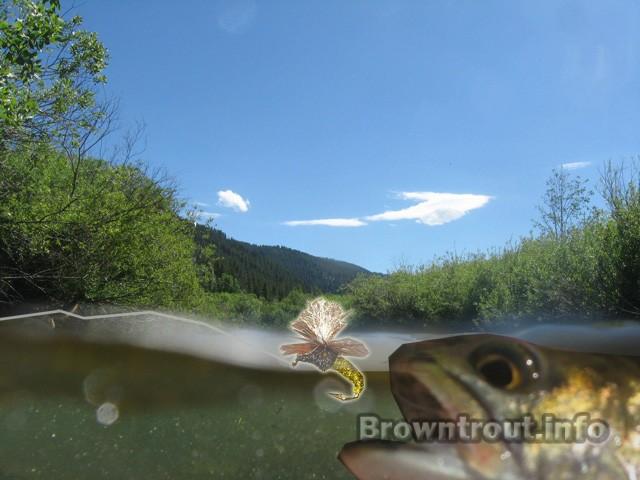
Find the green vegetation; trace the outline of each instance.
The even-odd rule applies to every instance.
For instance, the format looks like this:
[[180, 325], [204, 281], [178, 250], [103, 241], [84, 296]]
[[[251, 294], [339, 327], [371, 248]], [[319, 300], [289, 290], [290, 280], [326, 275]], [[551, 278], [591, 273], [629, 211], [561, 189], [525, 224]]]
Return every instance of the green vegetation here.
[[88, 141], [101, 131], [110, 118], [110, 103], [101, 103], [96, 100], [96, 87], [106, 81], [103, 71], [107, 63], [107, 52], [94, 33], [81, 30], [82, 19], [76, 16], [66, 21], [60, 14], [60, 0], [31, 1], [27, 0], [9, 0], [0, 5], [0, 124], [3, 146], [12, 145], [21, 140], [30, 143], [39, 140], [49, 143], [55, 143], [59, 148], [83, 154], [90, 145]]
[[129, 165], [110, 165], [102, 161], [85, 158], [77, 172], [72, 168], [66, 158], [47, 148], [29, 152], [5, 152], [2, 166], [17, 173], [23, 179], [23, 186], [5, 197], [0, 212], [0, 247], [2, 279], [0, 293], [9, 298], [16, 294], [32, 296], [40, 292], [66, 302], [89, 301], [176, 305], [193, 303], [199, 287], [192, 263], [192, 246], [190, 233], [177, 214], [181, 206], [170, 187], [150, 178], [140, 168]]
[[4, 4], [0, 13], [0, 57], [2, 61], [0, 129], [3, 133], [0, 148], [0, 299], [6, 302], [41, 297], [67, 302], [88, 301], [152, 304], [156, 303], [170, 306], [196, 304], [199, 286], [192, 262], [191, 235], [178, 215], [182, 206], [169, 182], [153, 175], [131, 160], [132, 142], [117, 150], [118, 158], [110, 162], [90, 157], [89, 152], [111, 133], [115, 112], [114, 102], [97, 98], [96, 88], [105, 81], [102, 71], [106, 65], [107, 53], [94, 34], [80, 30], [81, 18], [75, 17], [67, 21], [59, 15], [59, 1], [35, 2], [16, 0]]
[[597, 209], [590, 204], [592, 194], [584, 181], [558, 169], [549, 179], [533, 234], [499, 251], [462, 256], [449, 255], [421, 268], [399, 270], [387, 276], [374, 276], [354, 265], [315, 257], [283, 247], [258, 246], [234, 240], [208, 225], [197, 225], [172, 182], [135, 159], [137, 132], [124, 138], [110, 156], [93, 154], [113, 132], [117, 104], [95, 93], [106, 80], [103, 73], [109, 55], [94, 33], [81, 31], [81, 18], [63, 19], [58, 1], [12, 0], [0, 8], [0, 302], [8, 306], [35, 299], [71, 305], [77, 302], [112, 303], [196, 312], [214, 318], [284, 326], [313, 294], [340, 293], [339, 300], [356, 309], [359, 322], [399, 325], [421, 325], [459, 321], [488, 322], [567, 317], [598, 318], [602, 316], [627, 317], [640, 315], [640, 176], [635, 168], [607, 163], [598, 190], [605, 206]]
[[296, 289], [312, 294], [327, 293], [336, 293], [344, 286], [360, 274], [370, 274], [367, 270], [352, 264], [325, 258], [320, 258], [295, 250], [280, 246], [261, 246], [235, 240], [228, 237], [221, 231], [206, 225], [197, 225], [196, 230], [196, 242], [202, 250], [209, 249], [209, 259], [214, 261], [207, 270], [211, 275], [203, 279], [203, 284], [207, 290], [214, 292], [235, 292], [242, 291], [255, 293], [262, 298], [270, 300], [280, 300]]
[[564, 318], [586, 321], [606, 317], [630, 318], [640, 315], [640, 178], [634, 165], [615, 165], [609, 162], [603, 172], [599, 191], [607, 207], [598, 209], [590, 204], [591, 193], [581, 178], [573, 178], [564, 170], [554, 171], [547, 183], [547, 189], [540, 207], [540, 220], [535, 223], [539, 231], [500, 251], [463, 256], [449, 255], [421, 268], [400, 270], [384, 277], [359, 278], [349, 286], [354, 306], [366, 319], [398, 325], [419, 325], [449, 322], [515, 322], [525, 319], [546, 320]]
[[295, 316], [312, 293], [335, 291], [364, 270], [353, 265], [315, 257], [281, 247], [261, 247], [232, 240], [208, 225], [195, 225], [173, 183], [158, 172], [152, 172], [134, 157], [139, 131], [126, 135], [122, 143], [111, 149], [109, 160], [92, 155], [94, 151], [107, 151], [117, 114], [116, 102], [98, 95], [109, 55], [94, 33], [83, 31], [81, 17], [63, 18], [58, 1], [13, 0], [0, 6], [0, 248], [0, 303], [9, 308], [17, 303], [35, 300], [70, 306], [83, 302], [155, 307], [201, 313], [213, 318], [283, 324]]

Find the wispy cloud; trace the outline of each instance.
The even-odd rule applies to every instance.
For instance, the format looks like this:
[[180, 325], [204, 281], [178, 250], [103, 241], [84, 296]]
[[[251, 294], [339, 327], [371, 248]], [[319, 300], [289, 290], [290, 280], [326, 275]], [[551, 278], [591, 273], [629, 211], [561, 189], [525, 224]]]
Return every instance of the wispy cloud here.
[[195, 205], [199, 207], [208, 207], [209, 205], [208, 203], [197, 201], [194, 202], [194, 206]]
[[245, 213], [249, 210], [250, 202], [246, 199], [231, 190], [217, 191], [218, 199], [218, 204], [224, 207], [230, 208], [236, 211]]
[[574, 170], [578, 169], [585, 168], [591, 165], [591, 162], [585, 161], [580, 161], [578, 162], [573, 162], [565, 163], [561, 164], [561, 168], [563, 168], [569, 170]]
[[284, 222], [285, 225], [292, 226], [318, 226], [341, 227], [359, 227], [367, 225], [366, 223], [359, 219], [355, 218], [329, 218], [325, 219], [305, 220], [292, 221], [288, 221]]
[[384, 221], [413, 220], [426, 225], [432, 226], [445, 224], [460, 218], [470, 211], [482, 207], [490, 201], [491, 197], [486, 195], [427, 192], [401, 192], [399, 197], [406, 200], [416, 200], [420, 202], [405, 209], [387, 211], [364, 218], [370, 221]]
[[472, 210], [481, 208], [493, 198], [487, 195], [426, 192], [402, 192], [398, 194], [399, 199], [417, 201], [417, 203], [409, 207], [396, 210], [388, 210], [380, 213], [359, 218], [337, 218], [291, 221], [283, 223], [289, 226], [315, 226], [320, 225], [334, 227], [357, 227], [366, 226], [368, 222], [414, 220], [419, 223], [431, 226], [442, 225], [457, 220]]

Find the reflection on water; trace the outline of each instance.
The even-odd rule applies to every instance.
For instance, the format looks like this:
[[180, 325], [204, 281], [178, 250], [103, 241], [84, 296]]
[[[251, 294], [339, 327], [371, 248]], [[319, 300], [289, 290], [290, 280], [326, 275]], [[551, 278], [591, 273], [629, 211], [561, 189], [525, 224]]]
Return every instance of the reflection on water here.
[[[293, 369], [277, 354], [279, 345], [290, 340], [288, 333], [228, 329], [151, 314], [85, 320], [60, 314], [3, 321], [0, 339], [0, 443], [0, 478], [283, 478], [352, 478], [335, 457], [344, 444], [356, 439], [356, 415], [360, 412], [375, 413], [384, 418], [401, 418], [388, 386], [387, 357], [399, 344], [431, 337], [425, 334], [393, 333], [364, 333], [357, 336], [369, 345], [372, 355], [356, 363], [367, 372], [368, 387], [359, 402], [339, 403], [326, 395], [331, 391], [348, 391], [348, 385], [337, 376], [323, 375], [311, 369]], [[547, 327], [522, 331], [519, 335], [534, 341], [581, 346], [580, 336], [600, 339], [586, 346], [595, 349], [612, 343], [619, 354], [625, 345], [637, 345], [638, 329], [634, 327], [612, 336], [614, 343], [578, 327], [565, 327], [565, 334]]]

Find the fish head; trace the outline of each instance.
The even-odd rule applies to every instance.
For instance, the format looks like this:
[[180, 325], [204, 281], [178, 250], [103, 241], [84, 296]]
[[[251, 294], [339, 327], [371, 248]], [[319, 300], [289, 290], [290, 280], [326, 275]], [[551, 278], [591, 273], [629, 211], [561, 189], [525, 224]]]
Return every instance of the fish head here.
[[407, 421], [447, 419], [454, 419], [461, 415], [480, 420], [489, 420], [503, 418], [516, 418], [530, 411], [540, 393], [552, 390], [562, 382], [562, 374], [541, 350], [523, 341], [497, 335], [476, 334], [456, 336], [407, 344], [400, 347], [389, 358], [391, 389], [397, 403]]
[[[455, 478], [475, 479], [584, 478], [612, 479], [633, 477], [640, 456], [630, 437], [640, 423], [640, 376], [637, 358], [549, 349], [510, 337], [488, 334], [471, 334], [406, 344], [397, 349], [389, 358], [391, 390], [405, 420], [410, 423], [416, 422], [459, 421], [463, 417], [468, 421], [482, 425], [488, 422], [520, 419], [528, 417], [536, 422], [535, 433], [541, 430], [543, 416], [560, 421], [575, 420], [572, 425], [593, 420], [603, 420], [607, 427], [607, 436], [594, 443], [583, 439], [558, 439], [553, 436], [529, 441], [500, 439], [490, 442], [478, 432], [467, 430], [468, 437], [450, 442], [443, 438], [403, 446], [380, 443], [369, 447], [366, 457], [363, 448], [350, 447], [341, 457], [347, 465], [367, 465], [383, 458], [388, 471], [407, 472], [422, 468], [422, 477], [395, 475], [387, 478], [443, 478], [437, 462], [427, 462], [428, 455], [446, 459], [445, 465], [457, 465]], [[424, 461], [416, 463], [417, 456], [410, 453], [422, 448]]]

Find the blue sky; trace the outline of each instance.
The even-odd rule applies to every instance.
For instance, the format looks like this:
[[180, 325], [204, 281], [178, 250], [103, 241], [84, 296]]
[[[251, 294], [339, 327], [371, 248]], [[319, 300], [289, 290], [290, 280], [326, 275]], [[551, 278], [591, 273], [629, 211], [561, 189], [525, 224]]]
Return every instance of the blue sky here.
[[[467, 252], [498, 246], [529, 232], [546, 176], [560, 164], [583, 162], [575, 172], [595, 181], [603, 161], [640, 154], [640, 5], [633, 0], [463, 1], [288, 0], [162, 1], [89, 0], [76, 6], [88, 29], [97, 31], [111, 52], [108, 92], [120, 98], [122, 124], [144, 120], [147, 126], [145, 160], [172, 173], [187, 200], [208, 204], [201, 209], [218, 215], [215, 224], [234, 238], [261, 244], [281, 244], [317, 255], [347, 260], [379, 272], [403, 263], [420, 264], [448, 251]], [[290, 223], [326, 219], [334, 226]]]

